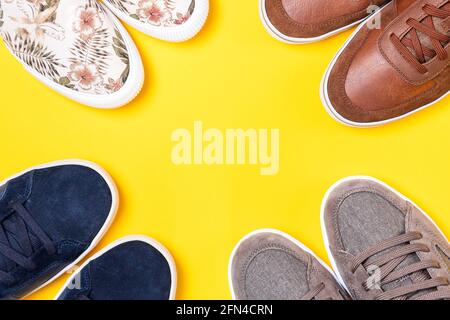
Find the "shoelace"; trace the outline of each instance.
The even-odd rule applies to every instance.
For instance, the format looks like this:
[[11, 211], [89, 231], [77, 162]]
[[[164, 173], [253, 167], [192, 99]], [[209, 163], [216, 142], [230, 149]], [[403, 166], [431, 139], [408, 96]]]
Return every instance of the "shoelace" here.
[[[401, 41], [398, 36], [394, 34], [390, 35], [394, 45], [407, 62], [416, 68], [419, 72], [423, 74], [427, 72], [427, 68], [423, 65], [426, 61], [426, 57], [433, 58], [436, 54], [440, 60], [445, 60], [449, 57], [444, 46], [450, 42], [450, 37], [436, 30], [433, 17], [443, 19], [450, 17], [450, 11], [445, 9], [428, 4], [426, 4], [422, 9], [428, 16], [421, 22], [412, 18], [408, 19], [406, 23], [414, 29], [410, 31], [411, 38], [404, 37]], [[418, 34], [418, 31], [430, 38], [433, 49], [431, 49], [422, 44]], [[415, 52], [415, 56], [410, 50], [410, 49]]]
[[324, 288], [325, 290], [325, 285], [326, 284], [322, 283], [312, 289], [301, 298], [301, 300], [313, 300]]
[[[8, 271], [16, 264], [28, 271], [36, 270], [36, 266], [32, 259], [33, 247], [29, 232], [32, 232], [36, 238], [40, 240], [48, 255], [52, 255], [56, 253], [56, 248], [51, 240], [36, 222], [24, 206], [18, 202], [10, 204], [11, 214], [0, 223], [0, 254], [6, 258], [6, 270], [0, 270], [0, 282], [9, 285], [13, 284], [15, 280]], [[13, 236], [20, 248], [20, 252], [11, 245], [8, 235]], [[14, 224], [9, 220], [12, 215], [17, 215], [17, 219], [14, 219]]]
[[[422, 239], [422, 235], [418, 232], [409, 232], [383, 241], [378, 244], [367, 249], [354, 258], [352, 268], [353, 274], [362, 265], [367, 268], [369, 266], [375, 266], [379, 267], [379, 285], [382, 286], [397, 280], [400, 280], [417, 272], [425, 271], [430, 268], [440, 268], [440, 264], [436, 261], [421, 261], [397, 268], [410, 254], [414, 254], [418, 252], [428, 252], [431, 250], [425, 245], [416, 243], [411, 245], [410, 241]], [[445, 290], [437, 290], [419, 295], [414, 299], [423, 300], [450, 299], [450, 289], [448, 280], [445, 278], [438, 277], [427, 279], [420, 279], [413, 283], [385, 291], [375, 298], [379, 300], [404, 299], [409, 295], [414, 295], [424, 290], [432, 290], [442, 286], [447, 286]], [[363, 285], [367, 291], [371, 289], [369, 277]], [[379, 254], [389, 249], [393, 250], [385, 254]]]

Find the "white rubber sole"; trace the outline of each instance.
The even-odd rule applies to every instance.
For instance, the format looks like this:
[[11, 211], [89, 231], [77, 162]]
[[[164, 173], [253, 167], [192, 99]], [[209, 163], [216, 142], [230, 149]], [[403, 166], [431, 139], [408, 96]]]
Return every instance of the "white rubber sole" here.
[[[365, 122], [357, 122], [347, 119], [339, 114], [333, 106], [329, 98], [328, 91], [328, 87], [329, 77], [337, 61], [343, 52], [361, 29], [366, 24], [361, 24], [353, 33], [340, 49], [329, 65], [322, 79], [321, 83], [320, 96], [323, 104], [328, 114], [334, 119], [340, 123], [352, 127], [364, 128], [368, 128], [375, 127], [390, 123], [395, 121], [400, 120], [424, 109], [430, 106], [435, 104], [450, 94], [450, 91], [438, 99], [424, 106], [403, 115], [394, 118], [381, 121], [371, 122], [363, 123]], [[383, 10], [386, 7], [384, 7], [373, 14], [376, 14]]]
[[317, 37], [307, 38], [300, 38], [290, 37], [285, 35], [278, 31], [276, 27], [271, 23], [266, 11], [265, 6], [265, 0], [259, 0], [259, 5], [260, 17], [263, 24], [268, 33], [274, 38], [282, 42], [289, 44], [305, 44], [312, 43], [324, 40], [345, 31], [350, 29], [366, 20], [367, 18], [362, 19], [351, 24], [335, 30], [323, 35]]
[[122, 36], [128, 50], [130, 66], [129, 74], [127, 80], [120, 90], [108, 95], [98, 95], [79, 92], [68, 88], [57, 83], [52, 80], [45, 77], [26, 64], [22, 62], [19, 58], [15, 56], [8, 46], [6, 47], [11, 53], [22, 65], [28, 72], [38, 80], [53, 90], [66, 97], [81, 104], [95, 108], [106, 109], [113, 109], [121, 107], [132, 101], [140, 92], [143, 86], [144, 80], [144, 69], [141, 57], [132, 39], [120, 22], [106, 7], [102, 5], [107, 15], [113, 22]]
[[141, 235], [131, 235], [119, 239], [110, 244], [98, 252], [88, 259], [70, 276], [56, 296], [53, 300], [57, 300], [61, 295], [65, 289], [82, 270], [85, 267], [92, 261], [100, 257], [105, 253], [122, 244], [127, 242], [134, 241], [139, 241], [144, 242], [157, 249], [164, 257], [168, 262], [171, 274], [171, 286], [169, 299], [173, 301], [176, 297], [177, 279], [177, 275], [176, 266], [173, 258], [169, 251], [161, 244], [157, 241], [151, 238]]
[[28, 296], [54, 281], [69, 270], [85, 257], [100, 241], [111, 225], [115, 217], [118, 208], [119, 200], [119, 196], [117, 188], [112, 178], [105, 170], [95, 163], [83, 160], [75, 159], [69, 160], [62, 160], [36, 166], [29, 168], [6, 179], [1, 182], [0, 186], [3, 186], [11, 180], [31, 171], [36, 170], [59, 166], [70, 165], [75, 165], [87, 167], [97, 172], [106, 182], [111, 192], [112, 198], [111, 207], [105, 222], [87, 249], [72, 263], [66, 267], [56, 275], [37, 288], [26, 294], [22, 299]]
[[234, 248], [232, 252], [229, 260], [228, 273], [228, 278], [230, 289], [232, 295], [232, 299], [236, 301], [236, 294], [233, 286], [232, 277], [232, 264], [235, 257], [237, 251], [243, 242], [256, 235], [264, 233], [269, 233], [280, 236], [291, 242], [292, 242], [302, 250], [308, 253], [314, 257], [326, 270], [330, 272], [331, 275], [338, 281], [337, 277], [331, 268], [310, 249], [305, 245], [298, 240], [288, 234], [281, 231], [268, 228], [270, 229], [262, 229], [256, 230], [248, 234], [242, 238]]
[[156, 26], [138, 21], [122, 11], [107, 1], [102, 3], [110, 9], [117, 17], [132, 27], [152, 37], [169, 42], [183, 42], [192, 38], [200, 32], [206, 22], [209, 12], [209, 0], [196, 0], [194, 10], [190, 18], [184, 23], [180, 25], [169, 27]]
[[352, 181], [359, 180], [368, 180], [375, 183], [379, 184], [395, 194], [399, 197], [415, 206], [437, 229], [445, 239], [447, 239], [445, 235], [429, 215], [424, 211], [416, 204], [408, 198], [387, 184], [375, 178], [368, 176], [351, 176], [339, 180], [330, 187], [326, 193], [323, 199], [321, 206], [321, 214], [320, 212], [321, 226], [322, 234], [327, 253], [331, 264], [337, 277], [338, 281], [347, 291], [350, 295], [350, 291], [346, 285], [340, 273], [333, 255], [330, 249], [329, 240], [325, 225], [324, 215], [325, 211], [325, 207], [332, 192], [338, 187], [342, 184]]

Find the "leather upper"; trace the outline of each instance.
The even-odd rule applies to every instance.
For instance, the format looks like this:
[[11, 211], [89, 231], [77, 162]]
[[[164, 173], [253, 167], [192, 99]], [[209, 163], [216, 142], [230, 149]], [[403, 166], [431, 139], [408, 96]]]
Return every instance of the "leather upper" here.
[[[365, 24], [349, 43], [337, 60], [331, 71], [327, 86], [329, 98], [334, 108], [341, 116], [352, 121], [361, 122], [371, 122], [385, 120], [401, 116], [436, 100], [450, 90], [450, 71], [449, 67], [450, 59], [441, 60], [436, 56], [424, 64], [429, 71], [425, 74], [420, 74], [401, 54], [394, 46], [390, 37], [393, 33], [399, 37], [405, 36], [411, 29], [405, 22], [410, 18], [420, 19], [423, 15], [422, 6], [427, 2], [441, 7], [444, 2], [449, 6], [448, 0], [421, 0], [415, 2], [410, 0], [392, 1], [380, 13], [370, 19], [381, 19], [381, 29], [371, 29]], [[450, 54], [450, 44], [446, 44], [446, 50]], [[437, 19], [436, 25], [442, 22]]]
[[388, 1], [384, 0], [378, 0], [374, 1], [366, 0], [341, 0], [337, 1], [315, 0], [265, 0], [265, 9], [270, 21], [275, 28], [286, 36], [304, 38], [321, 36], [322, 35], [344, 27], [350, 24], [362, 19], [372, 12], [371, 5], [382, 5]]
[[309, 24], [316, 25], [338, 19], [342, 17], [366, 10], [370, 4], [370, 0], [359, 0], [355, 1], [351, 0], [332, 1], [304, 0], [281, 0], [282, 7], [291, 19], [301, 24]]

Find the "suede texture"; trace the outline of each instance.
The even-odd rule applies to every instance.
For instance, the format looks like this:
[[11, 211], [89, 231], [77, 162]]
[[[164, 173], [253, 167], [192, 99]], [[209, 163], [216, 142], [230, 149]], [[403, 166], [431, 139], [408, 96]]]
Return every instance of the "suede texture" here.
[[237, 300], [299, 300], [311, 290], [323, 283], [326, 287], [314, 298], [320, 300], [329, 299], [342, 300], [345, 295], [333, 276], [320, 263], [317, 259], [286, 238], [274, 233], [266, 232], [252, 236], [241, 243], [235, 254], [231, 263], [231, 280]]
[[[325, 205], [324, 218], [325, 228], [329, 242], [329, 247], [341, 275], [353, 298], [369, 300], [374, 299], [385, 290], [410, 285], [416, 281], [434, 276], [440, 276], [450, 280], [450, 272], [445, 263], [445, 255], [449, 256], [450, 248], [447, 240], [430, 220], [417, 208], [411, 203], [377, 182], [364, 179], [357, 179], [339, 184], [329, 196]], [[403, 267], [419, 261], [439, 261], [441, 268], [437, 269], [432, 268], [412, 274], [403, 278], [387, 284], [378, 289], [366, 290], [362, 285], [368, 277], [368, 272], [362, 264], [352, 273], [352, 259], [358, 254], [382, 241], [411, 231], [417, 231], [424, 235], [422, 239], [410, 243], [423, 243], [430, 248], [430, 252], [421, 252], [408, 255], [399, 267]], [[397, 248], [394, 247], [376, 255], [384, 254]], [[437, 290], [449, 290], [443, 287]]]
[[281, 33], [287, 36], [297, 38], [309, 38], [318, 37], [344, 27], [362, 19], [368, 16], [368, 7], [373, 4], [380, 5], [388, 2], [386, 0], [366, 1], [362, 1], [356, 2], [352, 0], [342, 0], [331, 3], [323, 0], [266, 0], [264, 4], [267, 15], [272, 25]]
[[[13, 221], [15, 214], [8, 206], [13, 202], [20, 202], [54, 244], [56, 248], [56, 254], [50, 257], [30, 231], [30, 236], [34, 241], [34, 251], [30, 257], [36, 266], [36, 270], [28, 271], [16, 265], [8, 271], [14, 278], [16, 282], [7, 285], [0, 283], [0, 299], [15, 299], [20, 298], [35, 289], [54, 276], [72, 262], [86, 250], [105, 222], [110, 212], [112, 201], [111, 191], [101, 175], [87, 167], [75, 165], [64, 165], [31, 171], [8, 182], [4, 195], [0, 200], [0, 224]], [[0, 256], [0, 260], [8, 258]]]
[[90, 262], [79, 272], [80, 276], [80, 286], [66, 287], [62, 294], [57, 298], [60, 300], [76, 300], [83, 296], [83, 297], [93, 300], [168, 300], [170, 296], [170, 292], [172, 283], [171, 278], [171, 271], [168, 263], [164, 256], [155, 248], [145, 242], [139, 241], [129, 241], [114, 247]]
[[[357, 33], [337, 59], [331, 71], [326, 85], [329, 99], [333, 108], [339, 115], [348, 120], [360, 123], [368, 123], [382, 121], [400, 117], [434, 102], [447, 93], [450, 88], [450, 67], [448, 63], [435, 77], [417, 84], [406, 78], [400, 70], [408, 67], [406, 60], [400, 60], [397, 66], [385, 57], [385, 53], [380, 50], [381, 42], [384, 32], [397, 18], [401, 11], [418, 4], [402, 1], [393, 1], [372, 19], [381, 19], [381, 29], [369, 29], [365, 24]], [[438, 63], [436, 56], [428, 65]]]

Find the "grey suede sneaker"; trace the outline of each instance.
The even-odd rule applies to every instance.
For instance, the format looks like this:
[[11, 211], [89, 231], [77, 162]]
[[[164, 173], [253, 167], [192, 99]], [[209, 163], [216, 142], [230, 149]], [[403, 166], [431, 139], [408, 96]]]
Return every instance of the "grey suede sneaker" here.
[[450, 277], [449, 266], [450, 248], [448, 240], [431, 219], [419, 208], [405, 197], [382, 182], [369, 177], [350, 177], [337, 182], [326, 194], [322, 207], [322, 221], [323, 235], [330, 259], [338, 278], [354, 299], [374, 300], [411, 299], [429, 300], [450, 299]]
[[305, 246], [291, 236], [276, 230], [265, 229], [253, 232], [242, 239], [234, 250], [230, 259], [229, 270], [229, 280], [233, 299], [242, 300], [341, 300], [346, 298], [345, 290], [341, 289], [330, 268]]

